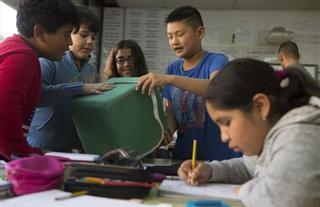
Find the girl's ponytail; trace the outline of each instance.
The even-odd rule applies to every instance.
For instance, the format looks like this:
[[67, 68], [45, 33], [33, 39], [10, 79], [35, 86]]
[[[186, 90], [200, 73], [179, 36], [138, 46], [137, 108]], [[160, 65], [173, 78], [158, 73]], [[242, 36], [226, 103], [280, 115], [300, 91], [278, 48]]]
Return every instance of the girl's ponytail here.
[[308, 103], [311, 96], [320, 96], [320, 89], [319, 85], [316, 81], [303, 71], [299, 69], [295, 68], [291, 68], [284, 71], [284, 75], [282, 78], [277, 71], [277, 75], [280, 79], [280, 90], [277, 98], [278, 100], [278, 105], [280, 114], [283, 114], [294, 108], [304, 105]]

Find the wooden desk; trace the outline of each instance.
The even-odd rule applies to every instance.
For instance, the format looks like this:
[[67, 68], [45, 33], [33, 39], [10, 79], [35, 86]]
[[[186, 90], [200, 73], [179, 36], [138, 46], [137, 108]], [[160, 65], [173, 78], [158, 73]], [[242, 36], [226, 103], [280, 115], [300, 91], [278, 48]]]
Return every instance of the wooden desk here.
[[[173, 207], [185, 207], [188, 200], [199, 200], [199, 197], [185, 196], [158, 196], [158, 192], [157, 187], [154, 187], [151, 191], [149, 195], [144, 200], [145, 203], [148, 204], [171, 203]], [[230, 205], [230, 207], [244, 207], [244, 205], [239, 201], [234, 201], [227, 200], [223, 201]]]

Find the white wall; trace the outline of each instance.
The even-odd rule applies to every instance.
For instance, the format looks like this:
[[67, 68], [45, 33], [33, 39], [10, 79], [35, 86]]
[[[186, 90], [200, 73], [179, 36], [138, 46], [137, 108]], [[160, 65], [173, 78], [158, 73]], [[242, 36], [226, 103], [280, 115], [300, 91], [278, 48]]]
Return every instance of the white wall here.
[[[202, 15], [207, 32], [203, 44], [204, 48], [209, 51], [222, 51], [232, 59], [240, 57], [251, 57], [271, 62], [277, 62], [276, 55], [278, 46], [267, 44], [265, 40], [266, 33], [276, 26], [283, 26], [287, 30], [296, 32], [294, 40], [299, 46], [301, 54], [301, 62], [305, 64], [315, 64], [320, 65], [320, 16], [319, 12], [311, 11], [284, 11], [230, 10], [199, 10]], [[165, 9], [134, 9], [112, 8], [105, 8], [103, 37], [104, 50], [101, 57], [102, 63], [110, 48], [117, 40], [130, 38], [138, 41], [145, 53], [148, 64], [150, 70], [157, 72], [163, 72], [166, 65], [176, 58], [168, 46], [165, 30], [164, 20], [166, 16], [171, 10]], [[235, 38], [232, 44], [232, 37], [234, 33]], [[110, 15], [116, 12], [116, 16]], [[114, 17], [118, 17], [113, 21]]]
[[16, 10], [6, 4], [0, 0], [0, 41], [5, 38], [12, 35], [12, 34], [17, 33], [16, 22]]

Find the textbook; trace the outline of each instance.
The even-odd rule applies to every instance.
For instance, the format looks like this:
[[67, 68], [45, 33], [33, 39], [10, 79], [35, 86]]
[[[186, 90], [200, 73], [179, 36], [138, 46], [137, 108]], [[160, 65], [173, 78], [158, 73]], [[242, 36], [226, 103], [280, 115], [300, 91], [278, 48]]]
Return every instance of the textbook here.
[[169, 180], [165, 179], [160, 185], [158, 191], [159, 196], [174, 195], [191, 196], [203, 198], [211, 198], [229, 200], [240, 200], [240, 197], [235, 193], [237, 188], [241, 186], [239, 185], [228, 184], [212, 183], [204, 184], [197, 186], [191, 186], [184, 183], [184, 181], [180, 180]]

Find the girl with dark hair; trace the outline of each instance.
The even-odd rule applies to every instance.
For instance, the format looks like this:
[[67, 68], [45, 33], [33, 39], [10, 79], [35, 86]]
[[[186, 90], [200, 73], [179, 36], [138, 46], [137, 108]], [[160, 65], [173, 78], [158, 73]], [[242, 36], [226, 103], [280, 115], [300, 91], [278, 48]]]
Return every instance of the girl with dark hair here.
[[220, 127], [223, 141], [236, 151], [244, 152], [245, 157], [222, 161], [214, 161], [209, 163], [197, 162], [196, 167], [192, 172], [191, 161], [185, 161], [180, 167], [178, 171], [179, 176], [187, 182], [195, 185], [207, 182], [219, 182], [243, 184], [238, 192], [242, 201], [246, 206], [272, 207], [283, 206], [293, 207], [312, 206], [320, 206], [320, 152], [320, 101], [319, 97], [320, 87], [315, 81], [307, 76], [299, 69], [292, 69], [276, 73], [268, 64], [261, 61], [250, 59], [238, 59], [227, 64], [214, 78], [210, 83], [206, 93], [206, 105], [209, 115]]
[[131, 40], [121, 40], [115, 45], [107, 59], [105, 67], [103, 71], [103, 79], [105, 80], [111, 77], [139, 77], [143, 75], [148, 73], [148, 71], [145, 59], [143, 52], [141, 48], [135, 41]]

